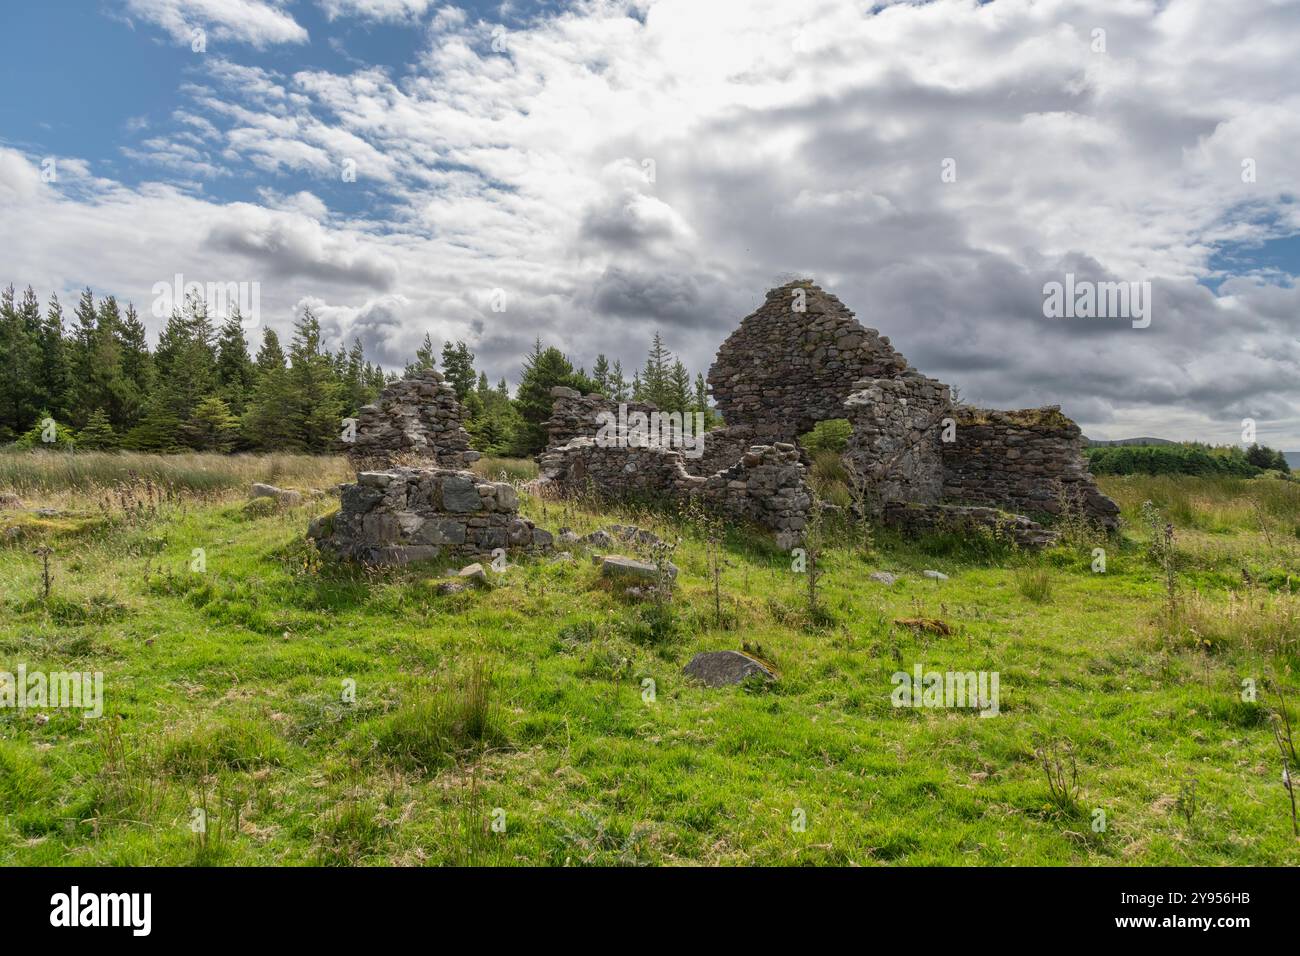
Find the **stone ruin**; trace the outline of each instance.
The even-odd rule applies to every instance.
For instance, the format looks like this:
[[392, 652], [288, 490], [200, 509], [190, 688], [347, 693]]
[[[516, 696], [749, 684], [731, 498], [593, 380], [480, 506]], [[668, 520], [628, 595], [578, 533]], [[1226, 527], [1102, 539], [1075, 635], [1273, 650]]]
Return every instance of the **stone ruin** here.
[[[1081, 430], [1055, 406], [1015, 411], [981, 409], [955, 402], [948, 386], [913, 369], [885, 336], [863, 326], [837, 298], [804, 279], [775, 288], [723, 343], [707, 378], [725, 426], [706, 433], [701, 454], [684, 450], [671, 434], [612, 432], [605, 425], [618, 418], [618, 405], [604, 396], [555, 387], [546, 448], [539, 457], [538, 491], [682, 503], [692, 500], [715, 512], [771, 530], [782, 549], [800, 542], [814, 503], [798, 438], [822, 421], [847, 418], [852, 430], [843, 458], [855, 487], [855, 499], [868, 515], [909, 533], [982, 527], [1030, 548], [1049, 544], [1056, 534], [1036, 521], [1070, 509], [1106, 531], [1118, 528], [1118, 507], [1098, 490], [1086, 467]], [[487, 481], [463, 469], [480, 456], [469, 448], [462, 407], [438, 371], [426, 370], [387, 386], [377, 402], [361, 410], [349, 454], [358, 469], [358, 482], [344, 487], [340, 513], [315, 522], [311, 533], [322, 548], [348, 558], [375, 563], [402, 563], [447, 555], [486, 554], [499, 547], [539, 551], [552, 547], [552, 535], [519, 516], [517, 496], [510, 484]], [[650, 415], [658, 410], [646, 403], [626, 403], [625, 412]]]
[[[725, 425], [706, 434], [702, 456], [691, 457], [653, 437], [646, 448], [602, 447], [595, 437], [600, 412], [614, 413], [616, 404], [600, 395], [582, 396], [570, 389], [555, 389], [548, 446], [539, 459], [542, 483], [592, 491], [604, 497], [703, 495], [706, 504], [776, 531], [782, 547], [797, 539], [805, 525], [812, 500], [798, 438], [823, 420], [847, 418], [853, 431], [843, 457], [869, 515], [909, 532], [979, 526], [1007, 535], [1024, 547], [1037, 547], [1054, 540], [1055, 534], [1033, 519], [1073, 510], [1107, 532], [1118, 527], [1118, 506], [1099, 492], [1087, 469], [1080, 429], [1055, 406], [1017, 411], [986, 410], [955, 403], [949, 387], [914, 370], [884, 335], [862, 326], [839, 299], [804, 279], [768, 291], [764, 302], [722, 343], [707, 380]], [[629, 410], [654, 411], [651, 406], [629, 404]]]
[[552, 535], [518, 514], [518, 496], [512, 484], [487, 480], [465, 469], [481, 456], [469, 448], [469, 437], [463, 426], [465, 413], [454, 392], [437, 370], [427, 369], [385, 387], [376, 402], [361, 409], [348, 455], [357, 472], [357, 482], [342, 486], [340, 511], [312, 522], [308, 534], [322, 550], [344, 559], [379, 565], [398, 565], [435, 558], [488, 555], [498, 548], [541, 552], [551, 549]]
[[309, 533], [321, 548], [340, 558], [378, 565], [398, 565], [444, 557], [486, 555], [498, 548], [546, 552], [554, 542], [551, 534], [518, 515], [518, 494], [508, 482], [494, 482], [465, 471], [451, 469], [398, 467], [389, 470], [360, 472], [356, 483], [343, 487], [340, 512], [314, 521]]
[[444, 468], [465, 469], [481, 456], [470, 448], [469, 437], [464, 427], [465, 411], [454, 390], [436, 369], [423, 369], [407, 378], [387, 385], [374, 403], [364, 406], [358, 413], [353, 441], [346, 446], [348, 456], [356, 468], [382, 468], [394, 464], [433, 462]]

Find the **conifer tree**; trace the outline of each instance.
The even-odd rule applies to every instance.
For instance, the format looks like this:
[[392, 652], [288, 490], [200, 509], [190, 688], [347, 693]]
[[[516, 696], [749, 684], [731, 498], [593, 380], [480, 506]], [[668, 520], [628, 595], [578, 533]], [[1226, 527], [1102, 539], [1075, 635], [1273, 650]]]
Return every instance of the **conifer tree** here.
[[421, 345], [416, 352], [416, 358], [414, 362], [407, 364], [404, 373], [407, 378], [419, 370], [436, 368], [437, 363], [436, 350], [430, 334], [426, 332]]
[[76, 444], [79, 449], [86, 450], [108, 450], [118, 447], [119, 439], [106, 413], [101, 409], [95, 409], [89, 416], [85, 427], [76, 434]]
[[217, 395], [225, 402], [229, 413], [236, 418], [243, 414], [253, 387], [255, 374], [252, 360], [249, 354], [239, 310], [235, 308], [221, 326], [218, 333], [216, 362], [215, 367]]
[[290, 367], [288, 375], [290, 390], [288, 411], [292, 446], [305, 451], [321, 452], [330, 448], [341, 433], [342, 403], [339, 384], [334, 376], [329, 357], [320, 351], [321, 332], [319, 322], [309, 308], [295, 323], [295, 331], [290, 347]]
[[34, 376], [36, 403], [43, 408], [47, 408], [56, 419], [67, 420], [70, 416], [70, 407], [72, 399], [71, 374], [67, 344], [64, 338], [62, 307], [56, 294], [52, 294], [37, 339], [38, 356]]
[[455, 389], [458, 399], [463, 403], [467, 401], [474, 386], [476, 377], [473, 365], [474, 355], [463, 341], [458, 341], [454, 346], [450, 341], [444, 344], [442, 350], [443, 372], [446, 380]]
[[15, 292], [12, 284], [0, 292], [0, 439], [9, 440], [26, 431], [33, 423], [37, 411], [32, 377], [36, 355], [36, 340], [28, 330], [27, 301], [20, 307], [15, 301]]

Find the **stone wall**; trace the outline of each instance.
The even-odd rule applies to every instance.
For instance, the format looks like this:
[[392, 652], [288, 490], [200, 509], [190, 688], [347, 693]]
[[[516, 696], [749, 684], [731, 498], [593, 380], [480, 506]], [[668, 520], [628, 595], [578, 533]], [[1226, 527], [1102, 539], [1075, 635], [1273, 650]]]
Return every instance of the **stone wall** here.
[[1063, 496], [1092, 520], [1110, 530], [1118, 527], [1119, 508], [1099, 491], [1087, 467], [1082, 434], [1076, 423], [1061, 413], [1059, 406], [1013, 411], [999, 411], [960, 406], [954, 411], [955, 441], [940, 444], [943, 461], [943, 496], [948, 502], [985, 505], [1036, 515], [1060, 515]]
[[944, 471], [940, 442], [944, 419], [953, 411], [948, 386], [909, 369], [901, 378], [865, 380], [856, 383], [855, 390], [844, 402], [845, 414], [853, 428], [844, 456], [845, 461], [867, 484], [868, 498], [877, 509], [886, 502], [901, 501], [936, 504], [942, 499], [944, 491]]
[[463, 469], [479, 458], [479, 453], [470, 449], [468, 433], [464, 429], [465, 412], [452, 388], [435, 369], [427, 369], [414, 373], [411, 377], [387, 385], [374, 403], [364, 406], [357, 415], [354, 441], [346, 446], [349, 457], [357, 469], [382, 468], [395, 463], [407, 464], [424, 463], [450, 469]]
[[[592, 393], [585, 396], [573, 389], [557, 385], [549, 391], [553, 400], [551, 416], [544, 424], [548, 437], [547, 450], [561, 447], [576, 437], [594, 437], [599, 429], [598, 415], [605, 413], [617, 416], [619, 404], [599, 393]], [[653, 403], [625, 402], [628, 413], [639, 411], [648, 414], [657, 410]]]
[[554, 488], [563, 494], [588, 493], [609, 500], [635, 498], [682, 502], [694, 495], [708, 508], [736, 519], [751, 521], [776, 533], [778, 546], [786, 548], [795, 546], [807, 521], [811, 499], [797, 448], [790, 444], [750, 447], [729, 468], [707, 477], [690, 474], [681, 451], [662, 447], [614, 447], [598, 444], [593, 437], [578, 437], [561, 447], [550, 449], [540, 457], [539, 489]]
[[638, 447], [621, 447], [598, 444], [594, 437], [579, 437], [558, 448], [549, 449], [539, 457], [539, 482], [566, 493], [590, 494], [605, 499], [639, 498], [674, 498], [704, 479], [693, 478], [685, 468], [683, 457], [679, 451], [660, 446]]
[[446, 557], [488, 555], [497, 548], [543, 551], [552, 547], [552, 535], [518, 515], [518, 496], [510, 483], [489, 481], [469, 472], [450, 469], [401, 467], [383, 471], [360, 472], [356, 483], [343, 486], [340, 512], [315, 520], [308, 533], [321, 548], [341, 558], [379, 565], [392, 565]]
[[[804, 279], [768, 291], [764, 305], [746, 318], [721, 346], [707, 377], [712, 395], [728, 426], [747, 425], [775, 430], [781, 439], [791, 441], [820, 421], [844, 417], [843, 404], [859, 380], [897, 377], [908, 367], [905, 359], [890, 346], [888, 339], [859, 324], [852, 313], [836, 297]], [[806, 311], [794, 311], [800, 294]]]

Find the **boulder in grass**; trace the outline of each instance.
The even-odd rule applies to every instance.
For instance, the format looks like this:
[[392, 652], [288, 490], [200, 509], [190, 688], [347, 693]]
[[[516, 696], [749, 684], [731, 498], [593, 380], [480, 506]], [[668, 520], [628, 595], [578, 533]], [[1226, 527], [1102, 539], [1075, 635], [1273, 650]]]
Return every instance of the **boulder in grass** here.
[[898, 580], [896, 575], [888, 572], [880, 571], [876, 571], [869, 574], [869, 580], [888, 586], [892, 586]]
[[[600, 571], [602, 577], [634, 583], [656, 583], [659, 579], [660, 570], [656, 565], [620, 555], [605, 555], [599, 559]], [[677, 568], [669, 563], [665, 569], [670, 579], [676, 579]]]
[[923, 575], [928, 578], [939, 581], [944, 581], [948, 580], [948, 575], [936, 570], [923, 570]]
[[682, 671], [684, 675], [698, 680], [711, 688], [739, 684], [752, 676], [757, 676], [767, 681], [775, 681], [778, 677], [768, 666], [751, 656], [735, 650], [723, 650], [697, 653]]
[[0, 508], [7, 509], [21, 509], [23, 506], [23, 502], [16, 494], [8, 492], [0, 492]]
[[283, 489], [264, 483], [254, 483], [251, 488], [250, 495], [251, 499], [264, 498], [273, 499], [280, 505], [286, 507], [293, 507], [302, 502], [302, 494], [296, 490]]
[[476, 562], [461, 569], [457, 576], [461, 580], [467, 583], [477, 584], [482, 585], [487, 583], [487, 574], [482, 564]]

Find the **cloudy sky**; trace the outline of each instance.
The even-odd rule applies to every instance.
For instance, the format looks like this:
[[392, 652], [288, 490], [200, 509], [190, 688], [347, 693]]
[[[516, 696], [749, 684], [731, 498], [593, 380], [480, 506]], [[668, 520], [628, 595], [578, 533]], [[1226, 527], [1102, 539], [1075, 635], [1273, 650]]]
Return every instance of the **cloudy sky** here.
[[[794, 275], [814, 276], [925, 372], [959, 386], [965, 399], [1008, 408], [1059, 402], [1095, 438], [1143, 435], [1236, 442], [1247, 416], [1271, 446], [1300, 450], [1300, 170], [1300, 4], [1294, 0], [1013, 0], [888, 3], [805, 0], [441, 3], [430, 0], [50, 0], [0, 9], [6, 52], [0, 67], [0, 280], [71, 298], [86, 285], [149, 310], [159, 281], [259, 282], [262, 324], [285, 330], [302, 307], [313, 307], [334, 342], [358, 336], [386, 366], [404, 365], [423, 336], [467, 340], [490, 377], [517, 380], [520, 358], [538, 335], [588, 366], [600, 351], [636, 366], [656, 328], [693, 369], [706, 369], [719, 343], [770, 287]], [[1043, 285], [1069, 273], [1084, 281], [1151, 282], [1152, 323], [1043, 316]]]

